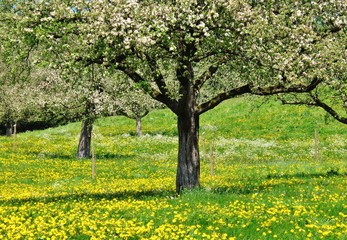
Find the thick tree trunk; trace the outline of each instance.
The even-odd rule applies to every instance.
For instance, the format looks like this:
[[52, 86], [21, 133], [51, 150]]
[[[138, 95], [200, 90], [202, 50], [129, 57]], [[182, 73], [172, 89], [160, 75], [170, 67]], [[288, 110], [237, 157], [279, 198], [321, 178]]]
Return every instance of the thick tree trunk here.
[[90, 154], [91, 148], [91, 140], [93, 124], [93, 121], [87, 119], [82, 122], [82, 127], [80, 135], [79, 143], [78, 147], [77, 156], [79, 158], [90, 158], [91, 152]]
[[199, 148], [198, 144], [199, 140], [199, 116], [193, 112], [189, 113], [181, 114], [178, 118], [179, 147], [178, 152], [178, 162], [176, 180], [176, 190], [178, 194], [184, 189], [191, 189], [200, 186], [200, 167]]
[[137, 136], [141, 136], [142, 134], [142, 122], [141, 117], [136, 116], [136, 134]]

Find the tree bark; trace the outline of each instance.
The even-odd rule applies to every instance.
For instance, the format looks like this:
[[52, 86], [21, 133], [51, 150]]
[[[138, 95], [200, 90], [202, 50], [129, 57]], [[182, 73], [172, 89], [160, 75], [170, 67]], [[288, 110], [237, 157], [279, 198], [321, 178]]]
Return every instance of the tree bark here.
[[88, 119], [87, 119], [82, 122], [82, 128], [81, 130], [79, 142], [77, 154], [77, 158], [90, 158], [91, 154], [91, 138], [93, 125], [93, 121]]
[[6, 136], [8, 137], [12, 136], [12, 125], [8, 123], [7, 125], [6, 123]]
[[142, 134], [142, 122], [141, 117], [136, 116], [136, 134], [137, 136], [141, 136]]
[[193, 112], [186, 114], [182, 114], [178, 116], [178, 133], [179, 137], [178, 156], [178, 162], [176, 180], [176, 192], [179, 193], [184, 189], [191, 189], [200, 186], [200, 168], [199, 145], [198, 146], [199, 138], [199, 115]]

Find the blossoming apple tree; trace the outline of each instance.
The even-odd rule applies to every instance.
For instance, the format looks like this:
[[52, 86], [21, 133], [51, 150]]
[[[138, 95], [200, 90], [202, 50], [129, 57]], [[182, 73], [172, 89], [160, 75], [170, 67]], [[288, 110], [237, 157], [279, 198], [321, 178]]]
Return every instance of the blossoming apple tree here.
[[[325, 59], [325, 61], [320, 61], [325, 65], [318, 65], [317, 68], [324, 70], [321, 77], [324, 77], [324, 83], [317, 86], [314, 90], [304, 94], [299, 95], [295, 94], [285, 94], [280, 96], [280, 98], [284, 104], [290, 104], [314, 106], [319, 107], [323, 109], [336, 120], [344, 124], [347, 124], [347, 118], [346, 114], [347, 106], [347, 41], [347, 33], [346, 22], [343, 27], [339, 31], [339, 27], [335, 26], [336, 33], [330, 36], [324, 35], [324, 40], [322, 43], [323, 49], [318, 53], [320, 60]], [[321, 22], [320, 31], [326, 31], [327, 26], [329, 29], [329, 23], [325, 22]]]
[[[267, 95], [292, 92], [301, 93], [310, 91], [323, 82], [327, 66], [331, 66], [329, 58], [320, 57], [326, 41], [332, 41], [335, 35], [344, 31], [346, 24], [346, 2], [339, 0], [324, 1], [288, 0], [279, 1], [267, 0], [170, 0], [162, 1], [146, 0], [142, 1], [130, 0], [69, 0], [25, 2], [20, 10], [27, 13], [20, 16], [20, 28], [28, 40], [34, 38], [46, 47], [46, 56], [56, 55], [54, 63], [66, 67], [86, 66], [99, 63], [112, 71], [118, 71], [129, 78], [154, 99], [164, 104], [177, 115], [178, 139], [178, 160], [176, 180], [176, 191], [200, 186], [199, 131], [199, 117], [225, 100], [246, 94]], [[326, 24], [324, 30], [320, 30], [322, 21]]]

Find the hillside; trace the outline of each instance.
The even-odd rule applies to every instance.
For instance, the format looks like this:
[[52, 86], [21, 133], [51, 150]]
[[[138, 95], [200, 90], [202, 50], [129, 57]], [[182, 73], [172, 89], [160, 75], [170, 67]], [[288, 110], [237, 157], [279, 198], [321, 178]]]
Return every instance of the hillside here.
[[[292, 106], [284, 106], [272, 100], [265, 102], [260, 98], [246, 97], [227, 101], [201, 117], [200, 143], [202, 188], [177, 196], [174, 192], [177, 150], [176, 117], [166, 109], [152, 112], [143, 119], [143, 137], [135, 137], [135, 121], [122, 117], [110, 117], [97, 120], [94, 128], [93, 143], [96, 159], [96, 178], [91, 177], [91, 160], [75, 160], [80, 127], [80, 123], [74, 123], [56, 128], [17, 134], [15, 149], [13, 138], [0, 137], [0, 239], [47, 239], [54, 236], [60, 239], [222, 239], [244, 239], [347, 238], [346, 176], [347, 172], [347, 126], [327, 118], [321, 109]], [[211, 159], [215, 165], [211, 169]]]

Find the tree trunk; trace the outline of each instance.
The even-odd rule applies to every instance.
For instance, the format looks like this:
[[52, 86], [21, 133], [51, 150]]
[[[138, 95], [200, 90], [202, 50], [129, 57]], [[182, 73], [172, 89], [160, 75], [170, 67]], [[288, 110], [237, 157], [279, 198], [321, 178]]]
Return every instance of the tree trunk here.
[[136, 116], [136, 134], [137, 136], [141, 136], [142, 134], [142, 122], [141, 117]]
[[195, 112], [186, 113], [188, 112], [178, 115], [178, 131], [179, 135], [178, 158], [178, 162], [176, 180], [176, 190], [178, 194], [184, 189], [191, 189], [200, 186], [200, 169], [199, 146], [198, 144], [199, 140], [199, 117]]
[[91, 153], [91, 138], [93, 125], [93, 121], [88, 119], [87, 119], [82, 122], [82, 128], [80, 136], [77, 154], [78, 159], [79, 158], [90, 158]]
[[8, 137], [12, 136], [12, 125], [8, 123], [7, 125], [6, 123], [6, 136]]

